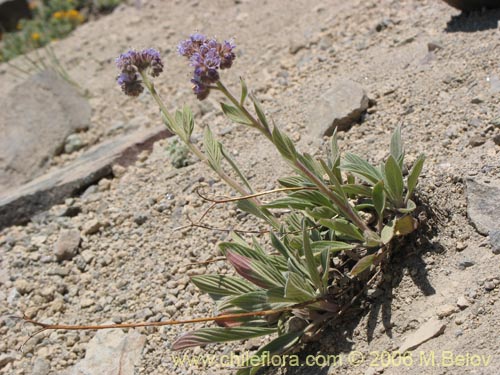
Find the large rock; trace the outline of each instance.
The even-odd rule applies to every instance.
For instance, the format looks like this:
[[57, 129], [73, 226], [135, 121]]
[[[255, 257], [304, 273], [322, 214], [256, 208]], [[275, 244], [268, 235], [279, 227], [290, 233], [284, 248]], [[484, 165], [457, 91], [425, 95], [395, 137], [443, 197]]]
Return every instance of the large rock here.
[[402, 353], [412, 350], [416, 348], [425, 342], [443, 333], [446, 327], [445, 323], [437, 319], [433, 318], [422, 325], [419, 329], [408, 336], [399, 348], [399, 352]]
[[480, 234], [487, 235], [491, 232], [500, 230], [500, 181], [496, 180], [487, 184], [471, 179], [466, 180], [467, 192], [467, 211], [469, 218]]
[[76, 88], [61, 78], [54, 71], [48, 70], [32, 76], [26, 81], [10, 91], [6, 97], [0, 99], [0, 106], [2, 113], [0, 121], [0, 187], [4, 189], [20, 185], [43, 173], [44, 168], [50, 158], [62, 151], [66, 138], [71, 134], [88, 127], [90, 123], [91, 109], [87, 100], [79, 94]]
[[461, 10], [466, 11], [480, 10], [483, 8], [500, 8], [500, 0], [444, 0], [445, 2], [454, 7]]
[[85, 358], [79, 362], [71, 369], [63, 371], [60, 375], [95, 375], [99, 374], [108, 375], [133, 375], [137, 373], [133, 368], [140, 363], [143, 348], [146, 340], [145, 336], [133, 330], [126, 334], [120, 330], [100, 330], [88, 344], [86, 351]]
[[105, 142], [90, 149], [65, 167], [50, 172], [22, 186], [4, 192], [0, 189], [0, 229], [10, 225], [26, 223], [31, 216], [52, 206], [63, 201], [67, 197], [79, 193], [102, 178], [112, 174], [114, 165], [127, 166], [134, 162], [138, 154], [145, 149], [150, 149], [156, 141], [171, 135], [163, 125], [152, 129], [140, 130], [125, 136]]
[[7, 31], [11, 31], [15, 30], [18, 23], [20, 19], [25, 18], [31, 18], [31, 13], [28, 2], [25, 0], [0, 0], [0, 35], [3, 30]]
[[364, 89], [358, 83], [348, 80], [341, 79], [334, 82], [330, 89], [323, 94], [319, 99], [314, 102], [309, 114], [311, 130], [314, 135], [321, 136], [331, 136], [336, 128], [339, 131], [346, 131], [355, 123], [359, 121], [362, 114], [368, 107], [369, 100]]

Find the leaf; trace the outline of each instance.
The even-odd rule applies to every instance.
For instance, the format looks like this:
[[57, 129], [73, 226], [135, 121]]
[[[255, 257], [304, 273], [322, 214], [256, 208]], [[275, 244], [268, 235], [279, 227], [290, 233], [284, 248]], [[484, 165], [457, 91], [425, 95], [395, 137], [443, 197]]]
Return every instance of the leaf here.
[[282, 155], [282, 156], [291, 161], [296, 160], [297, 156], [297, 153], [294, 145], [290, 138], [283, 133], [281, 133], [277, 127], [274, 127], [272, 134], [273, 142], [278, 150]]
[[403, 177], [401, 169], [396, 161], [392, 155], [390, 155], [385, 164], [385, 177], [384, 181], [386, 190], [394, 205], [398, 207], [402, 206], [403, 198], [403, 194], [404, 184]]
[[232, 157], [231, 157], [229, 152], [227, 152], [225, 148], [221, 145], [221, 150], [222, 154], [240, 178], [245, 185], [250, 191], [250, 193], [253, 193], [253, 190], [248, 180], [244, 174], [241, 171]]
[[210, 343], [218, 343], [239, 340], [243, 340], [266, 335], [272, 334], [276, 332], [276, 328], [258, 327], [236, 327], [232, 328], [218, 327], [213, 328], [204, 328], [184, 334], [173, 343], [171, 349], [174, 350], [178, 350]]
[[224, 103], [221, 103], [221, 108], [224, 113], [231, 121], [245, 125], [253, 125], [251, 120], [238, 108]]
[[248, 93], [248, 89], [246, 83], [243, 79], [244, 78], [240, 77], [240, 81], [242, 89], [241, 94], [240, 102], [240, 106], [243, 106]]
[[345, 184], [341, 186], [343, 187], [342, 188], [346, 194], [353, 195], [358, 195], [366, 197], [372, 197], [372, 189], [370, 189], [370, 187], [364, 185], [356, 184]]
[[348, 171], [356, 175], [365, 181], [371, 184], [375, 184], [383, 178], [383, 177], [379, 170], [374, 167], [365, 160], [355, 154], [347, 153], [344, 158], [341, 162], [341, 169]]
[[383, 218], [383, 214], [384, 212], [386, 199], [384, 189], [384, 184], [382, 180], [381, 179], [373, 188], [372, 194], [373, 202], [374, 206], [379, 218], [381, 219]]
[[255, 286], [240, 278], [224, 275], [217, 275], [200, 275], [191, 277], [191, 281], [203, 292], [215, 295], [239, 295], [243, 293], [247, 293], [256, 290]]
[[187, 141], [191, 136], [194, 128], [194, 120], [193, 115], [189, 107], [184, 105], [182, 115], [182, 123], [183, 127], [186, 137]]
[[401, 127], [397, 126], [393, 134], [392, 134], [390, 146], [390, 153], [393, 157], [401, 169], [403, 168], [404, 152], [404, 150], [401, 138]]
[[273, 225], [272, 221], [265, 215], [257, 205], [250, 200], [246, 199], [242, 200], [239, 200], [236, 205], [238, 209], [239, 209], [250, 214], [267, 222], [271, 225]]
[[352, 249], [356, 247], [356, 245], [345, 243], [347, 242], [335, 241], [315, 241], [317, 242], [312, 242], [312, 250], [315, 252], [321, 252], [327, 250], [333, 252], [338, 252], [344, 250], [348, 250]]
[[208, 161], [214, 169], [219, 170], [222, 157], [221, 144], [217, 141], [216, 141], [211, 131], [209, 126], [206, 126], [204, 134], [204, 148], [206, 152]]
[[365, 239], [361, 231], [354, 225], [344, 220], [338, 219], [320, 219], [319, 222], [321, 225], [325, 226], [346, 237], [360, 241], [364, 241]]
[[322, 273], [323, 293], [327, 292], [329, 278], [330, 274], [329, 270], [331, 257], [331, 253], [330, 249], [324, 249], [321, 253], [321, 261]]
[[279, 183], [284, 187], [303, 187], [314, 186], [309, 181], [304, 178], [300, 176], [290, 176], [292, 177], [287, 177], [279, 179], [278, 180]]
[[266, 290], [261, 290], [248, 293], [232, 298], [230, 301], [231, 304], [245, 311], [249, 312], [279, 309], [296, 303], [293, 301], [288, 301], [284, 303], [271, 303], [269, 300], [268, 294]]
[[351, 270], [351, 274], [355, 276], [358, 275], [365, 270], [371, 266], [375, 260], [376, 254], [371, 254], [361, 258]]
[[414, 190], [416, 186], [418, 181], [418, 177], [419, 177], [423, 167], [425, 159], [425, 155], [420, 155], [414, 164], [409, 174], [407, 181], [407, 191], [406, 198], [404, 199], [408, 200], [412, 196], [413, 190]]
[[388, 244], [392, 239], [394, 235], [394, 221], [391, 220], [389, 223], [384, 226], [381, 232], [381, 239], [384, 244]]
[[241, 369], [237, 371], [236, 375], [255, 375], [260, 367], [265, 366], [268, 360], [264, 354], [270, 353], [268, 359], [270, 356], [282, 353], [286, 351], [295, 345], [303, 334], [302, 330], [297, 332], [291, 332], [281, 335], [262, 347], [243, 364], [243, 366], [253, 366]]
[[263, 288], [268, 288], [284, 286], [286, 281], [283, 275], [270, 263], [265, 263], [231, 252], [227, 252], [226, 257], [227, 259], [235, 269], [238, 274], [254, 284]]
[[403, 236], [412, 232], [417, 229], [418, 225], [418, 224], [417, 220], [410, 215], [406, 215], [401, 218], [396, 220], [395, 227], [394, 229], [397, 236]]
[[252, 101], [253, 102], [255, 111], [260, 121], [267, 131], [270, 129], [269, 124], [263, 110], [262, 109], [260, 105], [258, 100], [252, 95], [251, 94], [250, 98]]
[[309, 275], [313, 284], [317, 288], [322, 288], [322, 282], [311, 247], [310, 239], [309, 236], [309, 232], [306, 227], [306, 223], [304, 219], [302, 226], [303, 244], [303, 249], [305, 258], [306, 266], [308, 270]]
[[401, 213], [410, 213], [412, 212], [416, 209], [416, 205], [414, 201], [410, 199], [408, 199], [407, 202], [407, 207], [405, 208], [400, 208], [397, 210]]
[[312, 300], [316, 297], [315, 292], [310, 283], [312, 281], [306, 279], [302, 276], [296, 273], [292, 272], [288, 272], [287, 279], [285, 287], [285, 297], [298, 303]]

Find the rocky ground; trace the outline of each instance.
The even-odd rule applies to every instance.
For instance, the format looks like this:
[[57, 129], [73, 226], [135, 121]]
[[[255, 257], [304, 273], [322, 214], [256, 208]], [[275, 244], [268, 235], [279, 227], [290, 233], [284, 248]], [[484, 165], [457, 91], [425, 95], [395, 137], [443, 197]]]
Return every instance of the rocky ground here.
[[[339, 136], [341, 148], [377, 161], [387, 156], [390, 132], [401, 124], [410, 164], [422, 151], [428, 156], [419, 189], [420, 201], [427, 206], [427, 225], [395, 256], [393, 270], [380, 291], [370, 291], [373, 303], [351, 319], [328, 328], [320, 341], [306, 346], [300, 354], [342, 354], [344, 361], [331, 366], [270, 369], [266, 373], [307, 374], [498, 374], [500, 370], [500, 220], [498, 202], [500, 190], [500, 68], [499, 11], [480, 12], [465, 16], [437, 0], [367, 1], [363, 0], [319, 2], [237, 1], [141, 1], [142, 6], [121, 6], [111, 15], [79, 27], [70, 37], [55, 44], [53, 48], [75, 81], [90, 93], [92, 115], [89, 130], [78, 133], [86, 146], [75, 152], [61, 154], [50, 161], [53, 171], [73, 161], [93, 145], [141, 129], [160, 125], [158, 111], [146, 94], [135, 100], [123, 96], [115, 82], [114, 57], [129, 48], [157, 47], [165, 58], [166, 72], [157, 79], [157, 87], [172, 109], [188, 102], [197, 113], [198, 135], [208, 123], [233, 153], [258, 191], [276, 186], [276, 177], [288, 173], [277, 153], [250, 131], [231, 125], [218, 111], [217, 94], [198, 104], [190, 90], [190, 69], [176, 53], [176, 44], [195, 30], [223, 38], [235, 37], [238, 52], [234, 67], [224, 75], [224, 81], [236, 89], [238, 76], [244, 76], [274, 120], [294, 138], [301, 150], [320, 154], [324, 142], [313, 119], [318, 100], [339, 78], [355, 81], [366, 90], [371, 103], [361, 122]], [[150, 152], [141, 152], [136, 163], [127, 168], [114, 166], [113, 175], [88, 188], [81, 194], [34, 216], [26, 226], [10, 226], [0, 231], [0, 334], [0, 374], [134, 374], [149, 374], [232, 374], [230, 369], [175, 367], [169, 345], [185, 328], [179, 326], [123, 332], [46, 332], [26, 343], [23, 353], [16, 351], [32, 331], [9, 316], [23, 312], [42, 321], [76, 324], [191, 318], [213, 314], [211, 300], [189, 283], [189, 276], [209, 272], [232, 272], [223, 262], [200, 263], [218, 257], [217, 242], [227, 239], [227, 232], [183, 227], [209, 207], [194, 191], [202, 183], [211, 195], [231, 194], [206, 166], [198, 162], [180, 170], [171, 166], [166, 150], [169, 139], [158, 141]], [[259, 225], [230, 205], [214, 209], [205, 221], [219, 228], [257, 229]], [[488, 366], [442, 366], [443, 350], [458, 355], [492, 355]], [[411, 367], [396, 361], [383, 362], [378, 355], [430, 339], [415, 349]], [[260, 341], [241, 343], [185, 351], [194, 354], [254, 350]], [[20, 83], [8, 65], [0, 65], [1, 95]], [[106, 356], [123, 358], [121, 372], [101, 366]], [[365, 356], [357, 366], [346, 356], [355, 351]], [[434, 352], [437, 365], [421, 362]]]

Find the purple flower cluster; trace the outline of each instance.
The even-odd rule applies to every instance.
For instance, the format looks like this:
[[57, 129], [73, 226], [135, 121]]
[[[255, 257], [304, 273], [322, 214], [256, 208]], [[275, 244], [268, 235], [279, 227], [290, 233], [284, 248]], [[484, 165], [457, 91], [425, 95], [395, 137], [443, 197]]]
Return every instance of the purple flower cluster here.
[[203, 100], [208, 96], [210, 89], [210, 84], [216, 83], [219, 79], [219, 74], [218, 69], [226, 69], [230, 68], [235, 57], [233, 50], [236, 46], [230, 41], [225, 41], [222, 43], [217, 42], [216, 39], [210, 39], [200, 33], [194, 33], [190, 38], [179, 43], [178, 48], [179, 54], [188, 58], [192, 66], [194, 66], [194, 76], [191, 82], [194, 83], [193, 91], [197, 95], [198, 99]]
[[117, 78], [117, 81], [125, 94], [131, 96], [137, 96], [143, 92], [144, 88], [141, 80], [140, 73], [148, 68], [150, 76], [154, 77], [158, 77], [163, 70], [163, 64], [161, 60], [159, 52], [151, 48], [140, 51], [131, 50], [121, 55], [116, 59], [116, 65], [121, 71]]

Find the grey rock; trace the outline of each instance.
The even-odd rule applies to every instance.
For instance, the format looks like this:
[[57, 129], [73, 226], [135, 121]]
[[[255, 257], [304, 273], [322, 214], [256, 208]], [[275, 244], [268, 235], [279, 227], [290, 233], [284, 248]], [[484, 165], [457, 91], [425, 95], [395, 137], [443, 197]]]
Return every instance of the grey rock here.
[[41, 358], [37, 358], [34, 363], [32, 370], [32, 374], [41, 375], [48, 375], [50, 372], [50, 363], [46, 360]]
[[494, 94], [500, 93], [500, 79], [498, 76], [494, 75], [492, 76], [491, 76], [489, 80], [490, 84], [490, 91], [493, 95]]
[[467, 260], [463, 260], [458, 263], [458, 267], [463, 270], [464, 269], [470, 267], [472, 267], [475, 263], [473, 261]]
[[77, 255], [79, 246], [81, 239], [79, 231], [75, 230], [62, 230], [59, 235], [58, 239], [54, 246], [54, 253], [56, 257], [57, 261], [61, 262], [65, 260], [70, 260]]
[[480, 136], [475, 136], [469, 139], [469, 145], [472, 147], [477, 147], [483, 145], [486, 141], [486, 139], [484, 137]]
[[10, 91], [5, 98], [0, 98], [0, 106], [2, 113], [0, 120], [0, 132], [2, 136], [0, 140], [0, 187], [11, 188], [26, 182], [39, 175], [46, 169], [48, 160], [62, 151], [67, 136], [89, 126], [91, 114], [91, 109], [87, 100], [79, 94], [75, 87], [64, 80], [51, 70], [46, 70], [33, 76]]
[[30, 293], [34, 288], [34, 286], [24, 279], [17, 279], [14, 283], [15, 290], [16, 289], [19, 293], [20, 295], [24, 295]]
[[498, 134], [494, 136], [493, 139], [493, 140], [496, 145], [500, 145], [500, 134]]
[[491, 290], [495, 289], [495, 283], [491, 281], [488, 281], [484, 283], [484, 289], [487, 291], [493, 291]]
[[460, 309], [464, 309], [471, 305], [470, 304], [464, 296], [460, 296], [457, 300], [456, 304]]
[[7, 364], [12, 362], [15, 361], [16, 357], [14, 355], [10, 354], [1, 354], [0, 357], [0, 368], [2, 368], [7, 365]]
[[129, 331], [127, 334], [119, 330], [101, 330], [94, 337], [87, 345], [85, 358], [77, 363], [75, 366], [63, 373], [65, 375], [100, 374], [106, 374], [135, 375], [134, 367], [140, 363], [142, 352], [146, 339], [144, 336], [133, 330]]
[[331, 136], [336, 128], [339, 131], [346, 131], [356, 122], [360, 120], [362, 113], [367, 110], [369, 104], [369, 100], [364, 89], [358, 83], [348, 80], [337, 80], [332, 85], [330, 89], [314, 102], [310, 110], [310, 121], [311, 131], [318, 136]]
[[496, 254], [500, 254], [500, 230], [491, 230], [489, 234], [489, 241], [492, 248], [493, 253]]
[[127, 166], [134, 162], [138, 154], [145, 149], [150, 149], [157, 140], [171, 136], [163, 125], [152, 129], [141, 130], [120, 138], [107, 141], [93, 147], [68, 165], [40, 177], [20, 187], [5, 191], [0, 189], [0, 229], [10, 225], [26, 223], [31, 216], [50, 207], [55, 204], [62, 203], [67, 197], [82, 191], [102, 178], [111, 175], [113, 166], [119, 164]]
[[86, 235], [91, 235], [97, 233], [102, 226], [103, 228], [103, 223], [96, 219], [92, 219], [90, 220], [84, 224], [83, 229], [83, 233]]
[[139, 212], [140, 213], [135, 213], [133, 219], [136, 224], [140, 226], [141, 225], [145, 223], [148, 220], [149, 216], [147, 213]]
[[443, 333], [447, 325], [441, 321], [437, 319], [433, 318], [425, 323], [416, 331], [409, 336], [408, 336], [399, 349], [400, 353], [403, 353], [407, 351], [412, 350], [416, 348], [423, 343]]
[[472, 179], [467, 179], [466, 183], [467, 189], [467, 211], [469, 218], [479, 233], [484, 235], [488, 235], [490, 231], [500, 230], [500, 201], [498, 198], [500, 195], [500, 181], [495, 180], [489, 184], [485, 184]]
[[72, 153], [81, 149], [86, 146], [86, 143], [84, 142], [79, 134], [70, 134], [66, 139], [64, 147], [64, 152], [68, 154]]

